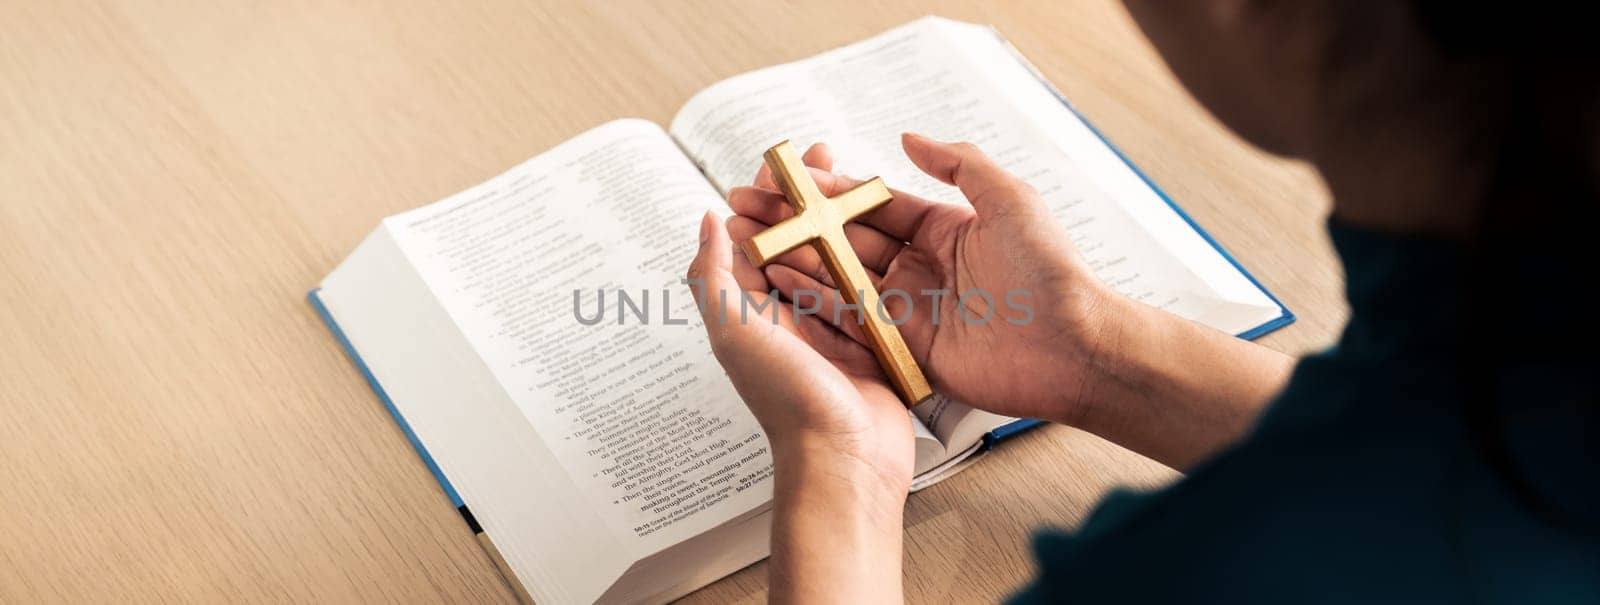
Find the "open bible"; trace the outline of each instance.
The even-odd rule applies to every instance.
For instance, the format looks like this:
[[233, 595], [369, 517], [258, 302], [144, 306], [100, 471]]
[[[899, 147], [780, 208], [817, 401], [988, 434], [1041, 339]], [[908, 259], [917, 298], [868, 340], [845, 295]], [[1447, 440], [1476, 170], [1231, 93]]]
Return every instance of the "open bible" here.
[[[1100, 278], [1127, 296], [1230, 333], [1251, 337], [1290, 322], [1294, 317], [1105, 142], [991, 29], [929, 17], [816, 57], [734, 77], [695, 94], [666, 129], [641, 119], [605, 123], [470, 189], [432, 204], [386, 218], [311, 294], [311, 299], [519, 593], [538, 602], [666, 602], [767, 556], [772, 465], [765, 437], [712, 356], [683, 273], [694, 253], [698, 220], [707, 209], [725, 213], [724, 192], [752, 180], [764, 149], [781, 139], [832, 144], [841, 174], [883, 177], [891, 186], [936, 200], [964, 204], [958, 192], [919, 173], [898, 148], [901, 131], [976, 143], [1038, 189]], [[989, 414], [937, 395], [909, 412], [917, 434], [915, 491], [951, 475], [1001, 438], [1033, 423]]]

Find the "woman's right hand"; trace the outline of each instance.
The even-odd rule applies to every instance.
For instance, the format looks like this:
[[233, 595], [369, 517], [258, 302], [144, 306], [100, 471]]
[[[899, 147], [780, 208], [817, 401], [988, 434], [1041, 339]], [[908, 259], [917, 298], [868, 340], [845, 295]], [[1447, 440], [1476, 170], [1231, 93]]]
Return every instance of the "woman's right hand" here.
[[[910, 349], [937, 389], [961, 401], [1005, 415], [1078, 423], [1098, 380], [1094, 360], [1115, 336], [1104, 319], [1123, 301], [1096, 279], [1034, 189], [1007, 172], [972, 144], [938, 142], [908, 133], [901, 141], [910, 160], [930, 176], [959, 188], [971, 206], [941, 204], [895, 190], [893, 201], [846, 227], [847, 235], [882, 293], [897, 290], [910, 296], [885, 296], [884, 303], [889, 316], [906, 322], [899, 326]], [[765, 270], [771, 284], [790, 300], [808, 306], [814, 298], [799, 292], [821, 292], [821, 317], [860, 342], [865, 342], [855, 313], [835, 313], [839, 298], [817, 252], [806, 246], [781, 256]], [[730, 233], [738, 243], [792, 215], [765, 167], [753, 187], [739, 187], [730, 192]], [[833, 197], [859, 183], [831, 173], [832, 160], [825, 146], [817, 145], [804, 156], [822, 193]]]

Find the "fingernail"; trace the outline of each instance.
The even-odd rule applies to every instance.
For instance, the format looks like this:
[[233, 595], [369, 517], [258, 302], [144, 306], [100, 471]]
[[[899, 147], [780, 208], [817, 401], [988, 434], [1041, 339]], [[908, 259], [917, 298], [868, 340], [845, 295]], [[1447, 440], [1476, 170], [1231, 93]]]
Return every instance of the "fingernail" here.
[[710, 238], [716, 217], [715, 212], [708, 211], [703, 215], [699, 231], [699, 242], [701, 246], [707, 244]]
[[903, 132], [902, 136], [908, 139], [914, 140], [922, 142], [931, 142], [931, 139], [923, 135], [913, 132]]

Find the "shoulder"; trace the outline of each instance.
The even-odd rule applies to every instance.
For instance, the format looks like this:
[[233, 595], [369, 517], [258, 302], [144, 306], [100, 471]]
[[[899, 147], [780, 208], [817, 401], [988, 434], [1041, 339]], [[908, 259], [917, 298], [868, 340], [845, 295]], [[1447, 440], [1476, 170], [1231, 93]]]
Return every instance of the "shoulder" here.
[[1463, 442], [1449, 429], [1423, 435], [1407, 434], [1396, 426], [1348, 421], [1334, 414], [1330, 421], [1288, 425], [1261, 432], [1194, 471], [1189, 477], [1163, 490], [1147, 494], [1119, 493], [1107, 498], [1075, 533], [1044, 532], [1034, 540], [1041, 571], [1037, 584], [1020, 597], [1100, 596], [1133, 602], [1143, 599], [1213, 602], [1315, 602], [1315, 595], [1346, 602], [1362, 594], [1441, 596], [1461, 572], [1460, 560], [1451, 554], [1452, 520], [1445, 514], [1464, 470], [1459, 463]]

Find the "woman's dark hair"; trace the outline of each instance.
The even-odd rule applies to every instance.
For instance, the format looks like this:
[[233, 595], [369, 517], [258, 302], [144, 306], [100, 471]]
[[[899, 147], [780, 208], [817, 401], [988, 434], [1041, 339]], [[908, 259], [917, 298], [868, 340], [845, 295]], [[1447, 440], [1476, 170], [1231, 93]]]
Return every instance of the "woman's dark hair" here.
[[1458, 57], [1486, 54], [1499, 55], [1549, 56], [1584, 51], [1594, 49], [1592, 20], [1585, 18], [1591, 11], [1580, 3], [1548, 2], [1533, 2], [1515, 6], [1499, 3], [1452, 0], [1414, 0], [1415, 13], [1424, 31], [1441, 50]]

